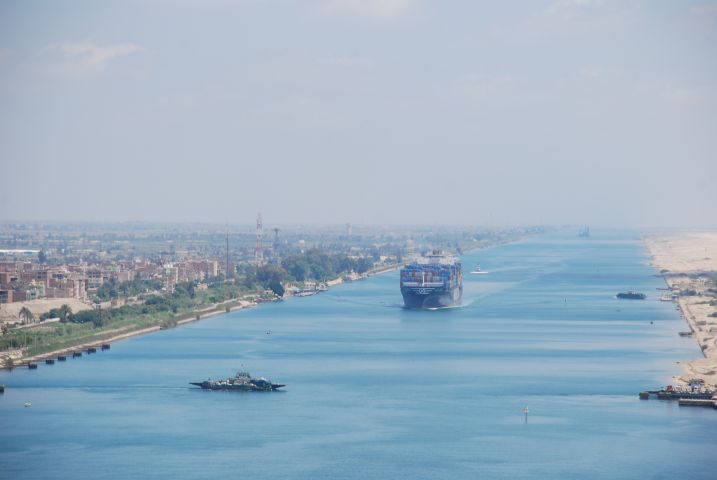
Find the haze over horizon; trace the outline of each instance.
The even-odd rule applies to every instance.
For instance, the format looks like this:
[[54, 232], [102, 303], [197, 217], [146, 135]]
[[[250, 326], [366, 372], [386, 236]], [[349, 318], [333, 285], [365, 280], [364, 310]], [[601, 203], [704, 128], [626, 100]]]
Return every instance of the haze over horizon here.
[[465, 1], [447, 3], [416, 0], [170, 0], [25, 2], [10, 0], [0, 3], [0, 154], [3, 183], [0, 189], [0, 219], [251, 223], [259, 210], [267, 223], [374, 224], [579, 224], [716, 228], [717, 193], [717, 1], [672, 2], [577, 0], [536, 1], [513, 4]]

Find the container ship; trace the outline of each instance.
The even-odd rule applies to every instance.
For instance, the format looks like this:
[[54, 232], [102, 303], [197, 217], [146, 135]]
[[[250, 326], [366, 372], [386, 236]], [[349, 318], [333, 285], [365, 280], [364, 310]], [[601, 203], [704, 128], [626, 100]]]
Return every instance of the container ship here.
[[460, 304], [463, 289], [461, 263], [439, 251], [434, 250], [431, 255], [421, 261], [410, 264], [400, 270], [400, 285], [405, 307], [415, 309], [428, 309], [454, 307]]

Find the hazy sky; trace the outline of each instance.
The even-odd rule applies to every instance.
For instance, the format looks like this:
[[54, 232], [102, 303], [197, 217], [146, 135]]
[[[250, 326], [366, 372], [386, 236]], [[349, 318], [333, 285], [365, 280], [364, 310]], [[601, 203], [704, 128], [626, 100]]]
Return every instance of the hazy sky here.
[[0, 0], [0, 219], [217, 221], [249, 224], [260, 210], [265, 222], [478, 224], [535, 223], [582, 223], [612, 225], [717, 227], [717, 2], [573, 0], [508, 2], [401, 0], [208, 0], [48, 1]]

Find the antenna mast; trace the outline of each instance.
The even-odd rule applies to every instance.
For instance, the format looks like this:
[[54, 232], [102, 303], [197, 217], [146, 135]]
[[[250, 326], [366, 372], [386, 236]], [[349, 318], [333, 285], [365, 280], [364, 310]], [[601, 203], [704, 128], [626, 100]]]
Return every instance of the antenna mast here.
[[278, 242], [279, 228], [275, 228], [273, 229], [274, 233], [273, 245], [272, 247], [274, 260], [278, 263]]
[[263, 230], [262, 216], [260, 211], [257, 216], [256, 227], [256, 234], [255, 257], [255, 263], [258, 268], [263, 262], [262, 239]]

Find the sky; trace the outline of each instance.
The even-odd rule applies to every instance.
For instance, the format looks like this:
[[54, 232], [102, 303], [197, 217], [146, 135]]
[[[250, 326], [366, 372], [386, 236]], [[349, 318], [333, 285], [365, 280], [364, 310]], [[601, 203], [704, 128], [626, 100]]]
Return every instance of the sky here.
[[260, 210], [266, 223], [443, 224], [464, 225], [577, 224], [642, 227], [717, 228], [717, 1], [554, 0], [505, 2], [466, 0], [198, 0], [48, 1], [0, 0], [0, 220], [166, 221], [251, 223]]

